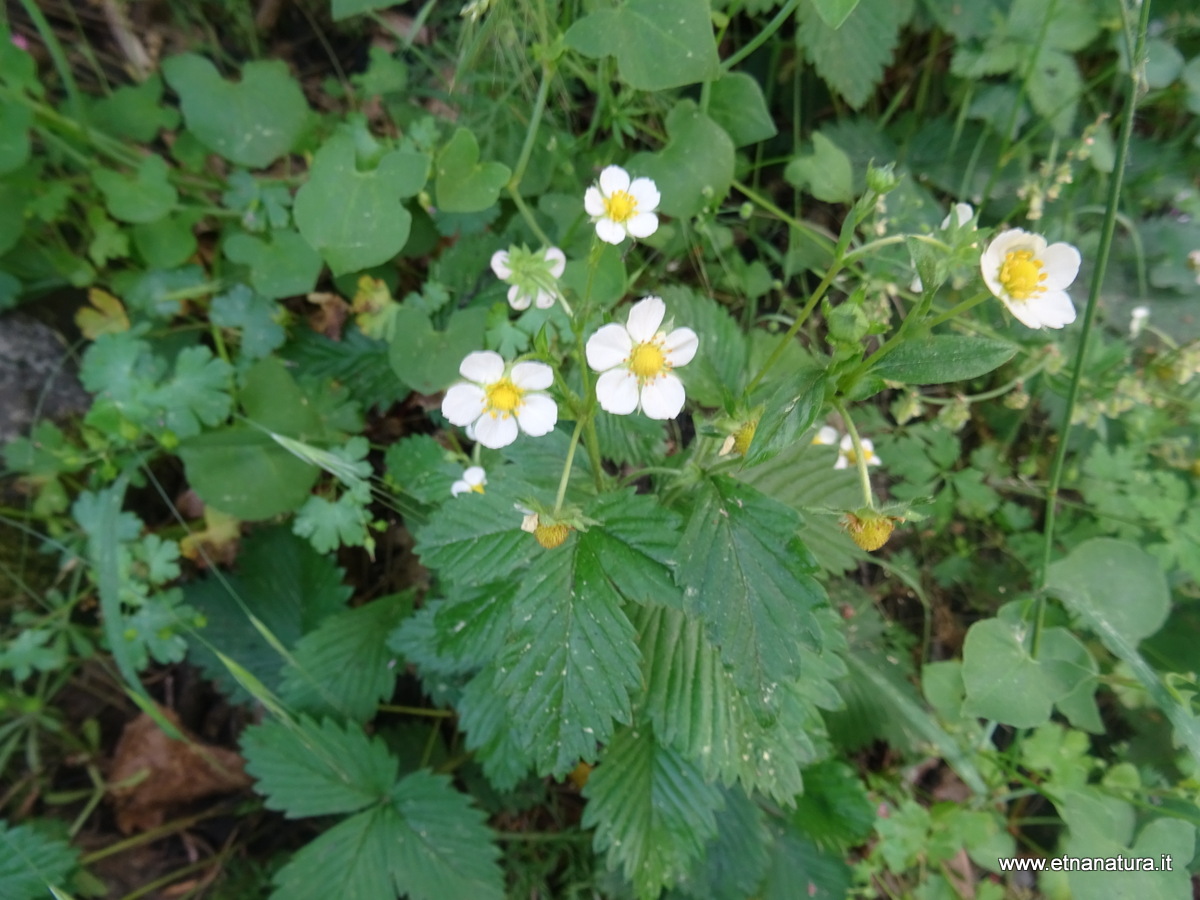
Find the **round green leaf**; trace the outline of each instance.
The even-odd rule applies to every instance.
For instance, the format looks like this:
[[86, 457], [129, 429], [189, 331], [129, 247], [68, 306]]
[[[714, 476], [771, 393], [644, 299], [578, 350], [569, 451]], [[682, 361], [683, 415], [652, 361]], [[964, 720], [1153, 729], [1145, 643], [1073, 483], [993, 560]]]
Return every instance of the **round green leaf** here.
[[636, 175], [647, 175], [654, 179], [662, 197], [660, 208], [666, 214], [678, 217], [689, 217], [699, 214], [705, 207], [719, 204], [725, 197], [733, 180], [735, 155], [733, 142], [723, 128], [699, 110], [693, 100], [682, 100], [667, 115], [666, 125], [671, 141], [659, 154], [636, 156], [630, 163], [630, 173]]
[[1091, 624], [1098, 620], [1135, 643], [1160, 630], [1170, 610], [1170, 592], [1160, 564], [1153, 556], [1130, 542], [1108, 538], [1098, 538], [1081, 543], [1065, 558], [1051, 565], [1047, 573], [1047, 586], [1073, 611]]
[[453, 315], [444, 331], [435, 331], [427, 315], [418, 309], [406, 306], [397, 311], [389, 358], [393, 370], [405, 384], [418, 393], [431, 394], [444, 389], [458, 379], [458, 367], [467, 354], [482, 347], [488, 311], [478, 308], [462, 310]]
[[442, 212], [463, 213], [477, 212], [487, 209], [496, 203], [501, 190], [511, 175], [511, 170], [505, 165], [495, 162], [480, 163], [478, 142], [472, 132], [460, 127], [437, 155], [437, 205]]
[[113, 218], [130, 223], [149, 223], [158, 221], [170, 212], [179, 197], [176, 190], [169, 180], [167, 163], [162, 157], [151, 155], [144, 158], [133, 176], [129, 177], [110, 169], [97, 169], [93, 174], [93, 180], [104, 195], [107, 207]]
[[272, 300], [306, 294], [313, 290], [322, 267], [321, 258], [299, 233], [289, 229], [270, 232], [268, 240], [243, 233], [232, 235], [224, 244], [224, 252], [232, 261], [249, 266], [251, 284], [258, 293]]
[[265, 432], [247, 426], [236, 426], [203, 434], [182, 443], [179, 448], [190, 485], [205, 503], [242, 520], [263, 520], [298, 508], [307, 498], [320, 473], [320, 469], [301, 460], [278, 444]]

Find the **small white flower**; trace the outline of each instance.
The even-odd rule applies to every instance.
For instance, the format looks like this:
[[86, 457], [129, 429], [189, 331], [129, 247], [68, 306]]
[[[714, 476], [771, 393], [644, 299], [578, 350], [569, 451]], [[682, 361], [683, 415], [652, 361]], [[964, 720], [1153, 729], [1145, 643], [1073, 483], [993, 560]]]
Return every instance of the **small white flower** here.
[[[951, 229], [953, 220], [955, 229], [962, 229], [972, 222], [976, 213], [969, 203], [960, 202], [955, 204], [951, 210], [942, 221], [939, 228], [942, 232]], [[913, 278], [910, 284], [910, 290], [915, 293], [923, 292], [923, 284], [918, 274]], [[972, 224], [970, 230], [975, 231], [977, 227]]]
[[521, 311], [529, 308], [532, 302], [540, 309], [548, 309], [561, 296], [556, 283], [565, 270], [566, 259], [563, 251], [556, 247], [550, 247], [540, 251], [531, 251], [523, 247], [512, 247], [508, 250], [499, 250], [491, 257], [490, 266], [498, 278], [510, 284], [507, 296], [510, 306], [515, 310]]
[[650, 419], [671, 420], [681, 412], [685, 399], [684, 385], [672, 370], [691, 361], [698, 349], [698, 336], [691, 328], [677, 328], [668, 334], [659, 330], [665, 314], [665, 303], [661, 298], [650, 296], [631, 307], [626, 326], [614, 323], [603, 326], [590, 337], [586, 346], [586, 355], [589, 366], [601, 374], [596, 383], [596, 394], [602, 408], [608, 412], [621, 415], [629, 414], [640, 408]]
[[[857, 466], [857, 457], [854, 449], [852, 437], [848, 434], [841, 438], [838, 458], [834, 465], [834, 469], [845, 469], [853, 465]], [[873, 442], [869, 439], [862, 439], [861, 443], [864, 456], [868, 465], [880, 465], [882, 460], [874, 453]]]
[[1137, 306], [1131, 312], [1131, 318], [1129, 328], [1129, 335], [1131, 339], [1136, 339], [1141, 334], [1150, 315], [1150, 309], [1146, 306]]
[[584, 200], [586, 212], [595, 222], [596, 232], [600, 239], [611, 244], [620, 244], [627, 235], [637, 238], [646, 238], [657, 230], [658, 218], [655, 213], [661, 198], [654, 182], [650, 178], [641, 177], [632, 180], [624, 169], [615, 165], [604, 168], [599, 177], [599, 187], [592, 186], [587, 189]]
[[546, 364], [535, 362], [521, 362], [508, 366], [499, 354], [489, 351], [469, 353], [460, 366], [460, 373], [466, 381], [455, 384], [447, 391], [442, 404], [442, 412], [452, 424], [467, 428], [468, 434], [484, 446], [494, 449], [506, 446], [515, 440], [519, 430], [531, 436], [542, 436], [553, 430], [557, 421], [557, 407], [553, 399], [543, 391], [553, 384], [553, 370]]
[[453, 483], [451, 490], [452, 496], [457, 496], [462, 493], [474, 492], [482, 494], [487, 481], [485, 470], [478, 466], [471, 466], [465, 470], [461, 479]]
[[1075, 246], [1062, 242], [1049, 245], [1043, 236], [1012, 228], [999, 234], [986, 249], [981, 258], [981, 272], [988, 288], [1020, 322], [1031, 328], [1062, 328], [1076, 319], [1075, 309], [1066, 290], [1075, 279], [1082, 261]]
[[814, 436], [811, 442], [812, 445], [835, 445], [838, 441], [838, 432], [834, 427], [826, 425], [821, 427]]

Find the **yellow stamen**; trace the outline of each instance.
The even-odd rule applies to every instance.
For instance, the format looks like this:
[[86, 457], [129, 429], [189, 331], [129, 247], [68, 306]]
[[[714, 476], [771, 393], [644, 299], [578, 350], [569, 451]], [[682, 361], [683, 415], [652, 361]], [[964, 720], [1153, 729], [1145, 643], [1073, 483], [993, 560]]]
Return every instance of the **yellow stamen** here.
[[1042, 261], [1034, 258], [1032, 251], [1026, 250], [1015, 250], [1006, 254], [999, 273], [999, 281], [1009, 295], [1016, 301], [1026, 301], [1046, 291], [1045, 283], [1047, 276]]
[[618, 190], [613, 192], [609, 197], [604, 198], [604, 205], [607, 218], [619, 224], [627, 221], [636, 214], [637, 206], [637, 199], [627, 192]]
[[486, 393], [489, 411], [495, 416], [497, 412], [506, 416], [511, 413], [521, 404], [523, 391], [506, 378], [502, 379], [486, 387]]
[[475, 484], [470, 486], [471, 490], [480, 494], [485, 494], [485, 489], [483, 484]]
[[629, 367], [632, 372], [641, 379], [649, 379], [661, 374], [667, 366], [665, 356], [659, 344], [652, 341], [636, 345], [629, 359]]

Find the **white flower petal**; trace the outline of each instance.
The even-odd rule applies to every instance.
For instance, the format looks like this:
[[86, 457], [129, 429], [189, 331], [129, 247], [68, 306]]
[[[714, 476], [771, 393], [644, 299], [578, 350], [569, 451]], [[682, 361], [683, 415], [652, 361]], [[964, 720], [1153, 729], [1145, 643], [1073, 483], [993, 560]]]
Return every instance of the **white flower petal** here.
[[521, 389], [531, 391], [548, 389], [553, 383], [553, 370], [549, 365], [538, 362], [520, 362], [513, 366], [510, 375], [510, 379], [515, 386]]
[[628, 191], [630, 184], [630, 177], [624, 168], [614, 165], [606, 167], [600, 174], [599, 179], [600, 190], [605, 197], [610, 197], [617, 191]]
[[504, 360], [499, 354], [492, 351], [476, 351], [467, 355], [461, 363], [459, 371], [463, 377], [478, 384], [489, 385], [501, 379], [504, 373]]
[[529, 308], [530, 303], [530, 299], [528, 295], [521, 292], [520, 288], [516, 285], [512, 285], [509, 289], [507, 295], [508, 302], [511, 308], [518, 311], [522, 311]]
[[820, 428], [811, 443], [815, 445], [836, 445], [839, 439], [837, 430], [831, 426], [825, 425]]
[[651, 340], [656, 334], [665, 315], [665, 303], [661, 298], [654, 296], [649, 296], [634, 304], [629, 312], [627, 320], [627, 328], [629, 335], [635, 343], [643, 343]]
[[615, 245], [619, 244], [626, 238], [626, 230], [620, 225], [607, 218], [600, 218], [595, 224], [597, 236], [604, 242]]
[[518, 435], [518, 426], [516, 420], [511, 416], [495, 416], [486, 413], [475, 422], [475, 430], [476, 440], [482, 445], [491, 449], [499, 449], [512, 443]]
[[1075, 321], [1076, 317], [1076, 310], [1069, 296], [1063, 291], [1048, 292], [1036, 299], [1037, 313], [1042, 327], [1059, 329]]
[[625, 326], [613, 323], [599, 328], [588, 340], [586, 346], [586, 356], [588, 364], [594, 371], [603, 372], [622, 364], [630, 355], [633, 348], [633, 342]]
[[499, 250], [494, 253], [490, 261], [490, 266], [495, 275], [502, 280], [506, 280], [511, 277], [512, 273], [509, 264], [509, 252], [506, 250]]
[[622, 367], [604, 372], [597, 381], [596, 394], [602, 408], [607, 412], [619, 415], [626, 415], [631, 413], [637, 408], [639, 396], [637, 378], [630, 372]]
[[462, 480], [471, 487], [485, 485], [487, 482], [485, 470], [479, 466], [471, 466], [464, 471]]
[[849, 462], [848, 458], [844, 453], [840, 453], [834, 465], [835, 470], [845, 469], [849, 467]]
[[526, 396], [523, 403], [517, 410], [515, 414], [522, 431], [531, 436], [537, 437], [547, 434], [554, 429], [557, 422], [558, 414], [556, 403], [549, 395], [542, 393], [533, 393]]
[[658, 217], [654, 213], [638, 212], [623, 224], [630, 235], [636, 238], [644, 238], [653, 234], [658, 229]]
[[564, 252], [560, 249], [556, 247], [550, 247], [546, 249], [543, 259], [550, 264], [550, 273], [555, 278], [560, 278], [565, 270], [566, 260]]
[[664, 340], [663, 349], [667, 362], [676, 368], [687, 365], [694, 357], [698, 349], [698, 336], [692, 329], [684, 327], [676, 329], [669, 333]]
[[472, 491], [472, 486], [464, 480], [458, 480], [452, 484], [451, 489], [452, 496], [458, 497], [457, 496], [462, 493], [468, 493]]
[[594, 187], [588, 187], [585, 192], [585, 196], [584, 200], [585, 210], [589, 216], [596, 217], [604, 216], [606, 210], [603, 196], [598, 188]]
[[1041, 328], [1043, 324], [1038, 305], [1042, 298], [1035, 301], [1017, 301], [1000, 294], [1000, 299], [1012, 314], [1016, 318], [1027, 327], [1034, 329]]
[[641, 213], [650, 213], [656, 210], [661, 200], [661, 196], [653, 180], [645, 177], [640, 177], [633, 180], [628, 187], [628, 192], [637, 202], [637, 210]]
[[949, 228], [952, 220], [956, 220], [957, 226], [961, 228], [969, 223], [974, 218], [974, 210], [970, 204], [961, 202], [955, 204], [950, 213], [945, 217], [940, 226], [943, 231]]
[[880, 457], [872, 451], [867, 454], [867, 462], [869, 466], [877, 466], [882, 464], [882, 461]]
[[672, 419], [679, 415], [685, 401], [685, 389], [679, 378], [671, 374], [666, 374], [644, 385], [641, 392], [641, 407], [646, 416], [652, 419], [661, 420]]
[[478, 385], [467, 383], [457, 383], [447, 390], [442, 403], [442, 413], [452, 424], [462, 427], [470, 425], [483, 414], [486, 407], [486, 394]]
[[840, 449], [844, 452], [853, 451], [853, 439], [849, 433], [843, 436], [840, 442]]
[[535, 302], [536, 307], [540, 309], [547, 309], [553, 306], [558, 295], [545, 290], [539, 290]]
[[1081, 264], [1081, 257], [1079, 251], [1073, 246], [1064, 242], [1060, 242], [1048, 246], [1041, 256], [1047, 276], [1045, 284], [1048, 291], [1063, 291], [1072, 284], [1076, 277]]

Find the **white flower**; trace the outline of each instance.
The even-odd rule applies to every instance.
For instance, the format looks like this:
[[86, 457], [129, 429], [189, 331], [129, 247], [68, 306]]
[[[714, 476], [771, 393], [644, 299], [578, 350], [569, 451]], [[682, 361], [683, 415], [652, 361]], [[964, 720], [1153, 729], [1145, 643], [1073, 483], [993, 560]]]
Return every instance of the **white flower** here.
[[523, 247], [512, 247], [508, 250], [499, 250], [491, 257], [490, 266], [498, 278], [510, 284], [507, 296], [510, 306], [517, 311], [528, 309], [532, 302], [540, 309], [546, 309], [554, 305], [560, 294], [556, 282], [562, 275], [565, 269], [566, 259], [563, 251], [556, 247], [549, 247], [542, 251], [531, 251]]
[[[857, 466], [857, 457], [854, 449], [852, 437], [848, 434], [841, 438], [838, 458], [834, 466], [835, 469], [845, 469], [853, 465]], [[861, 443], [864, 456], [868, 465], [880, 465], [882, 460], [874, 453], [873, 442], [869, 439], [862, 439]]]
[[1081, 260], [1078, 250], [1070, 244], [1061, 242], [1049, 245], [1043, 236], [1013, 228], [998, 235], [981, 255], [982, 276], [990, 292], [1001, 300], [1017, 319], [1029, 328], [1062, 328], [1076, 319], [1075, 309], [1066, 291], [1077, 275]]
[[461, 479], [453, 483], [451, 490], [452, 496], [470, 492], [484, 493], [484, 487], [487, 482], [485, 471], [481, 466], [471, 466], [465, 470]]
[[616, 165], [605, 168], [600, 174], [598, 187], [592, 186], [587, 189], [584, 200], [586, 212], [595, 222], [597, 235], [604, 241], [611, 244], [620, 244], [627, 235], [637, 238], [646, 238], [657, 230], [658, 218], [655, 213], [661, 198], [654, 182], [650, 178], [641, 177], [632, 180], [624, 169]]
[[811, 442], [812, 445], [835, 445], [838, 441], [838, 432], [834, 427], [826, 425], [821, 427], [814, 436]]
[[543, 391], [553, 384], [553, 370], [546, 364], [535, 362], [521, 362], [508, 366], [499, 354], [488, 350], [468, 354], [460, 366], [460, 373], [466, 381], [455, 384], [447, 391], [442, 404], [442, 412], [451, 423], [468, 429], [468, 434], [484, 446], [494, 449], [506, 446], [515, 440], [520, 430], [531, 436], [542, 436], [553, 430], [557, 421], [557, 407], [553, 399]]
[[1131, 318], [1129, 328], [1129, 335], [1131, 339], [1136, 339], [1141, 334], [1150, 315], [1150, 309], [1146, 306], [1137, 306], [1131, 312]]
[[614, 323], [603, 326], [590, 337], [586, 346], [586, 355], [589, 366], [601, 374], [596, 383], [596, 394], [602, 408], [613, 414], [629, 414], [640, 407], [649, 418], [662, 420], [671, 419], [679, 414], [685, 401], [683, 382], [671, 371], [691, 361], [698, 349], [698, 335], [690, 328], [677, 328], [668, 334], [659, 330], [665, 314], [665, 303], [661, 298], [650, 296], [631, 307], [626, 326]]
[[960, 202], [955, 204], [951, 211], [941, 222], [940, 229], [944, 231], [950, 228], [952, 219], [956, 221], [956, 227], [961, 228], [967, 225], [973, 219], [975, 214], [973, 208], [970, 204]]

